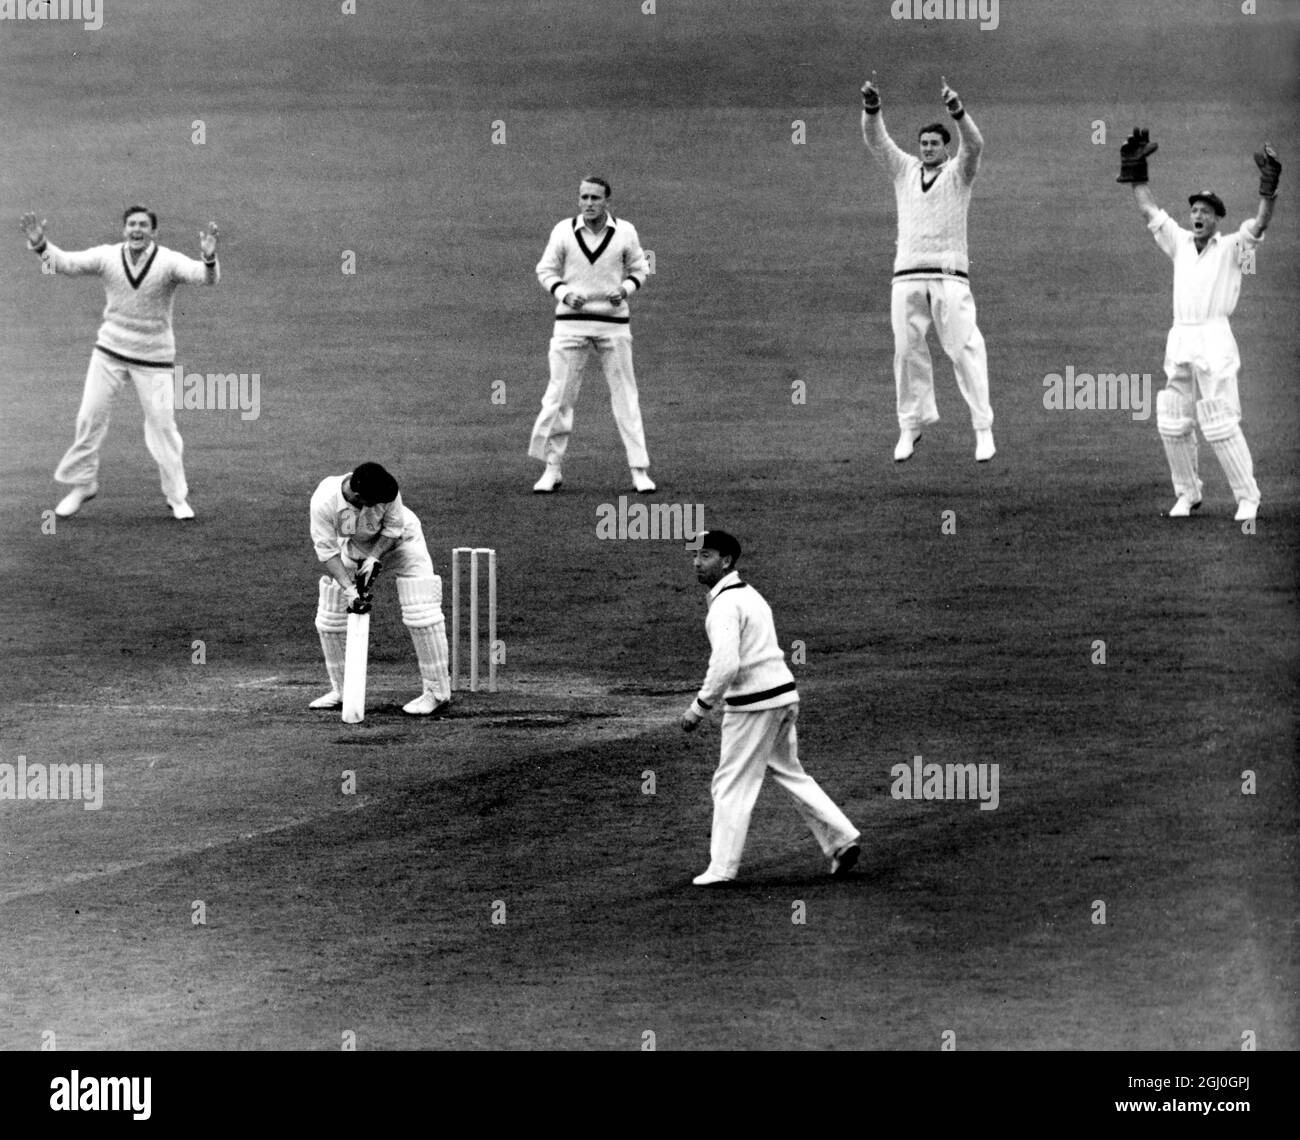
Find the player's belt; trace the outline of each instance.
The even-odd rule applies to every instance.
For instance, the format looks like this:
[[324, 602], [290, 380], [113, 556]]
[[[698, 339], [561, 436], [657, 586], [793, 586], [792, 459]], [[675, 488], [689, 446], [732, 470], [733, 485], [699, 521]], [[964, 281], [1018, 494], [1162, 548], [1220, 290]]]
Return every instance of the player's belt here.
[[762, 692], [726, 698], [724, 703], [729, 706], [744, 706], [749, 705], [773, 698], [792, 691], [796, 690], [796, 681], [791, 681]]
[[894, 278], [913, 276], [952, 276], [969, 280], [969, 273], [953, 269], [945, 269], [938, 267], [921, 267], [895, 271]]
[[170, 369], [174, 367], [174, 360], [166, 361], [148, 361], [123, 355], [96, 343], [95, 349], [116, 360], [129, 364], [145, 367]]

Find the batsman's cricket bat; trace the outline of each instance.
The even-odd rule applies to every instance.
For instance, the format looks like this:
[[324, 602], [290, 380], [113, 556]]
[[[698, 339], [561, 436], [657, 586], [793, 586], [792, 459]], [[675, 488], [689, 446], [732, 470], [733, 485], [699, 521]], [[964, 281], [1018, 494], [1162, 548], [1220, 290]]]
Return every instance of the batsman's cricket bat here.
[[364, 720], [370, 614], [349, 613], [348, 619], [344, 669], [342, 720], [347, 723], [358, 723]]

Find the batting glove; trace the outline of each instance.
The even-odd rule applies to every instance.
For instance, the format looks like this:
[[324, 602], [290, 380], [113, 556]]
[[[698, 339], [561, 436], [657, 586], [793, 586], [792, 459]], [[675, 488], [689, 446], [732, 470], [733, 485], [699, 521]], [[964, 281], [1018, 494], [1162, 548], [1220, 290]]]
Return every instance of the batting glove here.
[[1116, 181], [1122, 183], [1148, 183], [1147, 158], [1158, 149], [1157, 145], [1149, 140], [1149, 130], [1136, 128], [1121, 147], [1121, 172]]
[[1254, 153], [1254, 160], [1261, 173], [1259, 192], [1260, 196], [1266, 198], [1275, 198], [1282, 167], [1275, 151], [1270, 144], [1265, 143], [1261, 151]]

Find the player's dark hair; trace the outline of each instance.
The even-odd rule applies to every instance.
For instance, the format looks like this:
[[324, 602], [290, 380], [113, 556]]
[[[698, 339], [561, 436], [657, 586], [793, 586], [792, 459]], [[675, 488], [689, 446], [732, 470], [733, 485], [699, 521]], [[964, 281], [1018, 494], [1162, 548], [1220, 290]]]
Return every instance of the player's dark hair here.
[[151, 225], [152, 229], [156, 230], [158, 226], [157, 216], [154, 211], [143, 205], [132, 205], [125, 210], [122, 220], [124, 225], [132, 214], [143, 213], [148, 215], [151, 221]]
[[612, 197], [612, 188], [610, 182], [602, 176], [596, 175], [587, 175], [582, 178], [581, 182], [596, 184], [604, 188], [606, 199]]
[[350, 482], [351, 491], [372, 504], [390, 503], [397, 497], [399, 490], [397, 481], [387, 470], [377, 463], [368, 461], [357, 466], [352, 472]]
[[931, 133], [940, 134], [946, 147], [951, 141], [951, 135], [946, 125], [940, 122], [935, 122], [921, 127], [917, 134], [918, 141], [924, 134]]

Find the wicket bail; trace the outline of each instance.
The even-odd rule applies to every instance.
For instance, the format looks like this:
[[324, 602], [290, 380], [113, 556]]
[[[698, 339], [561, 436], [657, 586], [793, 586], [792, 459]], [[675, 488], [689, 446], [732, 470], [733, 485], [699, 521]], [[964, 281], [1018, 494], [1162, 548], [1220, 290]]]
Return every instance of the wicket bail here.
[[460, 554], [468, 555], [470, 575], [469, 606], [469, 688], [472, 693], [479, 691], [479, 555], [485, 555], [488, 575], [488, 631], [487, 635], [488, 691], [497, 692], [497, 664], [494, 649], [497, 639], [497, 602], [496, 551], [491, 548], [456, 547], [452, 552], [451, 682], [453, 691], [458, 688], [460, 679], [460, 589], [461, 573]]

